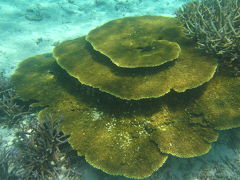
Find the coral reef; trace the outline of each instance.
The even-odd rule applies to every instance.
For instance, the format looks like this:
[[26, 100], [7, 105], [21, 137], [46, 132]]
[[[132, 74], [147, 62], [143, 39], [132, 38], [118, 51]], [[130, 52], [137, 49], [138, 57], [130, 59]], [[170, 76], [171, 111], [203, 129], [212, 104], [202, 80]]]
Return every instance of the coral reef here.
[[[173, 39], [170, 33], [166, 29], [170, 30], [171, 27], [177, 31], [176, 23], [173, 19], [164, 17], [164, 18], [157, 17], [151, 16], [144, 16], [144, 18], [124, 18], [116, 20], [111, 21], [89, 32], [86, 38], [87, 41], [90, 42], [94, 49], [100, 52], [106, 56], [116, 65], [120, 67], [130, 68], [145, 67], [151, 67], [158, 66], [167, 62], [175, 60], [179, 55], [181, 49], [179, 45], [176, 41], [181, 37], [181, 30]], [[131, 61], [129, 61], [129, 56], [131, 56]], [[154, 21], [153, 24], [150, 20]], [[116, 31], [117, 28], [120, 31]]]
[[33, 116], [24, 122], [20, 122], [17, 130], [13, 142], [12, 146], [6, 148], [1, 144], [0, 159], [0, 179], [13, 180], [24, 179], [28, 180], [35, 179], [67, 179], [72, 180], [77, 179], [81, 179], [81, 174], [79, 168], [74, 161], [73, 158], [77, 159], [76, 154], [69, 145], [66, 141], [68, 136], [63, 134], [60, 130], [59, 127], [60, 118], [54, 119], [49, 114], [41, 121], [37, 120], [36, 116]]
[[60, 146], [67, 142], [67, 136], [62, 134], [59, 128], [59, 123], [61, 118], [53, 119], [51, 115], [48, 115], [40, 121], [33, 121], [27, 126], [23, 127], [22, 131], [17, 132], [16, 136], [18, 137], [16, 142], [18, 149], [18, 154], [17, 161], [19, 166], [18, 170], [18, 174], [26, 179], [40, 179], [53, 178], [58, 179], [58, 178], [63, 170], [64, 163], [65, 159], [63, 154], [60, 151]]
[[26, 110], [26, 108], [18, 103], [17, 102], [15, 94], [15, 90], [12, 88], [10, 88], [1, 93], [0, 94], [0, 114], [4, 114], [6, 116], [2, 116], [1, 121], [1, 123], [3, 123], [10, 127], [16, 124], [24, 118], [24, 115], [26, 115], [30, 113], [30, 110]]
[[5, 149], [4, 149], [0, 151], [0, 179], [3, 180], [16, 180], [20, 179], [19, 177], [16, 173], [17, 168], [16, 167], [14, 164], [15, 163], [14, 161], [14, 157], [13, 152], [9, 151], [8, 151]]
[[[157, 29], [164, 29], [171, 34], [171, 40], [161, 36], [161, 39], [178, 43], [181, 49], [179, 57], [174, 60], [155, 67], [124, 68], [114, 65], [110, 58], [98, 52], [96, 47], [92, 46], [85, 36], [61, 43], [55, 47], [53, 55], [48, 53], [28, 58], [21, 62], [18, 68], [12, 77], [12, 81], [16, 87], [17, 93], [23, 100], [35, 100], [32, 106], [46, 107], [41, 110], [38, 117], [41, 123], [48, 114], [52, 114], [50, 121], [62, 116], [60, 124], [61, 130], [70, 136], [67, 140], [80, 156], [85, 156], [86, 161], [92, 165], [110, 174], [117, 175], [122, 175], [133, 178], [145, 178], [161, 167], [170, 155], [181, 157], [193, 157], [205, 154], [211, 149], [211, 144], [217, 140], [219, 134], [218, 130], [228, 129], [240, 126], [240, 98], [237, 92], [240, 92], [239, 77], [232, 77], [226, 72], [220, 71], [215, 73], [217, 65], [214, 58], [206, 56], [199, 50], [193, 48], [193, 41], [187, 39], [179, 22], [174, 18], [167, 18], [169, 23], [176, 24], [170, 28], [166, 25], [162, 27], [157, 26]], [[158, 16], [140, 16], [135, 20], [148, 19], [149, 24], [154, 24]], [[157, 90], [164, 90], [165, 93], [155, 96], [151, 95]], [[124, 96], [119, 96], [113, 92], [127, 93], [131, 98]], [[166, 71], [171, 73], [162, 74], [154, 80], [155, 75]], [[99, 87], [103, 86], [111, 90], [105, 91]], [[146, 91], [138, 90], [143, 85]], [[157, 35], [153, 41], [159, 40]], [[137, 36], [131, 36], [132, 40]], [[131, 61], [131, 54], [128, 59]], [[133, 54], [136, 52], [134, 48]]]
[[1, 93], [8, 89], [10, 89], [11, 86], [10, 83], [9, 79], [5, 76], [5, 72], [2, 70], [0, 70], [0, 91]]
[[240, 0], [211, 0], [213, 1], [205, 0], [200, 1], [198, 0], [194, 0], [183, 5], [183, 7], [176, 12], [177, 17], [183, 24], [186, 29], [188, 36], [196, 41], [196, 46], [201, 49], [204, 49], [206, 53], [212, 54], [217, 56], [222, 66], [231, 68], [234, 75], [240, 75], [240, 9]]
[[[154, 16], [142, 16], [141, 18], [137, 17], [124, 18], [112, 21], [90, 32], [86, 37], [82, 37], [74, 40], [66, 41], [62, 43], [54, 49], [53, 53], [59, 65], [71, 75], [79, 80], [83, 84], [96, 88], [122, 99], [133, 100], [137, 100], [145, 98], [154, 98], [162, 96], [168, 93], [172, 89], [177, 92], [183, 92], [187, 90], [198, 86], [210, 80], [215, 72], [217, 64], [215, 59], [204, 55], [200, 52], [192, 48], [192, 43], [184, 37], [183, 28], [181, 28], [178, 21], [174, 18]], [[162, 61], [162, 56], [160, 59], [159, 49], [166, 50], [165, 54], [173, 54], [164, 44], [158, 42], [163, 40], [177, 44], [181, 50], [181, 54], [169, 62], [170, 61]], [[124, 68], [118, 63], [113, 65], [114, 60], [102, 54], [102, 51], [106, 51], [106, 54], [111, 53], [110, 57], [115, 55], [118, 47], [121, 54], [125, 54], [118, 57], [118, 61], [125, 65], [128, 64], [131, 68]], [[119, 29], [119, 24], [130, 24], [126, 28], [122, 28], [121, 37], [118, 39], [114, 30]], [[127, 59], [131, 63], [124, 63]], [[195, 64], [191, 63], [195, 58]], [[105, 45], [99, 45], [100, 42]], [[152, 61], [155, 61], [154, 66]], [[149, 49], [143, 51], [142, 49]], [[132, 68], [137, 66], [139, 68]], [[121, 42], [119, 39], [123, 39]], [[93, 41], [93, 47], [91, 44]]]
[[30, 113], [30, 109], [28, 109], [22, 104], [16, 99], [18, 99], [16, 96], [15, 90], [13, 86], [10, 82], [9, 78], [6, 78], [3, 72], [1, 72], [0, 75], [0, 115], [1, 115], [0, 119], [0, 123], [3, 123], [8, 126], [11, 127], [15, 125], [24, 118], [24, 116]]
[[29, 179], [57, 179], [61, 178], [70, 179], [80, 179], [81, 174], [76, 169], [78, 166], [73, 165], [69, 158], [72, 158], [72, 150], [66, 141], [67, 137], [60, 130], [59, 125], [61, 118], [53, 119], [51, 115], [46, 115], [42, 121], [38, 121], [36, 117], [36, 112], [28, 110], [28, 106], [22, 102], [16, 94], [13, 86], [2, 71], [0, 78], [0, 114], [1, 126], [9, 131], [11, 128], [12, 132], [11, 143], [1, 137], [7, 134], [0, 135], [0, 179], [8, 180]]

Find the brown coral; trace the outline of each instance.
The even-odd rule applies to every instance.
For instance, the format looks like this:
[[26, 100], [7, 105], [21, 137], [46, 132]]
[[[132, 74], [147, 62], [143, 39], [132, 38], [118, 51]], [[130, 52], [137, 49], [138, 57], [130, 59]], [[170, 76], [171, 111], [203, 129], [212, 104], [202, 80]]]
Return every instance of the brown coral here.
[[[134, 178], [143, 178], [149, 176], [156, 170], [163, 165], [169, 155], [174, 155], [180, 157], [193, 157], [207, 153], [211, 148], [211, 144], [218, 139], [218, 130], [231, 128], [240, 126], [240, 98], [237, 92], [240, 92], [239, 77], [233, 78], [222, 72], [215, 73], [216, 65], [214, 58], [206, 56], [199, 50], [192, 48], [192, 42], [186, 39], [180, 27], [168, 29], [167, 33], [174, 35], [168, 37], [176, 38], [176, 42], [183, 47], [178, 59], [164, 64], [159, 67], [151, 67], [136, 69], [131, 68], [123, 69], [113, 64], [109, 58], [93, 49], [90, 43], [83, 37], [61, 43], [54, 50], [55, 59], [51, 54], [38, 55], [27, 59], [22, 62], [12, 77], [12, 81], [16, 86], [18, 94], [25, 100], [32, 99], [36, 100], [35, 106], [41, 106], [46, 107], [39, 113], [39, 118], [43, 119], [45, 115], [51, 113], [55, 117], [62, 115], [61, 130], [71, 136], [68, 140], [72, 147], [78, 151], [78, 155], [84, 156], [90, 164], [110, 174], [121, 175]], [[138, 82], [146, 83], [144, 88], [151, 92], [166, 88], [170, 90], [170, 85], [174, 90], [155, 99], [148, 95], [141, 99], [142, 92], [135, 91]], [[97, 85], [114, 87], [117, 92], [123, 93], [122, 82], [129, 86], [127, 93], [132, 97], [136, 96], [139, 100], [125, 100], [123, 96], [119, 97], [111, 91], [104, 91]], [[181, 85], [186, 82], [190, 82], [188, 88]], [[155, 79], [155, 74], [164, 74]], [[197, 80], [198, 83], [192, 83], [192, 79]], [[94, 81], [94, 85], [88, 83]], [[181, 35], [179, 39], [177, 33]]]
[[215, 55], [219, 58], [221, 65], [226, 65], [231, 68], [231, 69], [236, 76], [240, 73], [240, 0], [211, 0], [213, 1], [206, 0], [198, 1], [193, 1], [186, 4], [180, 9], [176, 13], [177, 17], [183, 24], [187, 31], [187, 34], [190, 38], [195, 40], [197, 44], [196, 45], [198, 48], [203, 49], [208, 53]]

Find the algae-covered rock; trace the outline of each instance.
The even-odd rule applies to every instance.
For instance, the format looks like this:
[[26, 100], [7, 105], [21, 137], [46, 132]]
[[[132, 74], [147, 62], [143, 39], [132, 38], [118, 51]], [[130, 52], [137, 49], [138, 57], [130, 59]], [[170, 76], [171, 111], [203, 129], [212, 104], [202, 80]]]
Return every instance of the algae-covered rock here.
[[[194, 157], [208, 152], [211, 147], [210, 143], [217, 140], [218, 134], [215, 130], [218, 126], [212, 118], [201, 118], [196, 121], [197, 116], [188, 110], [199, 104], [199, 100], [204, 98], [204, 92], [212, 89], [216, 90], [214, 85], [217, 81], [222, 83], [221, 87], [224, 87], [230, 81], [225, 81], [221, 76], [217, 76], [205, 86], [183, 93], [171, 93], [161, 98], [148, 100], [136, 101], [125, 101], [85, 86], [80, 84], [76, 79], [70, 76], [62, 69], [57, 64], [51, 56], [48, 54], [30, 58], [22, 62], [12, 78], [17, 90], [18, 94], [26, 100], [37, 100], [40, 105], [45, 106], [49, 106], [40, 113], [40, 117], [46, 113], [51, 113], [57, 116], [64, 115], [61, 124], [63, 132], [70, 135], [69, 143], [77, 150], [80, 156], [84, 156], [89, 163], [98, 168], [110, 174], [118, 174], [130, 177], [141, 178], [149, 176], [163, 164], [167, 158], [167, 154], [170, 154], [181, 157]], [[238, 80], [233, 79], [231, 85], [235, 88], [239, 88]], [[233, 128], [231, 121], [224, 121], [227, 127], [229, 122]], [[232, 102], [233, 98], [228, 99], [224, 99], [229, 101], [229, 106]], [[93, 93], [88, 93], [90, 89]], [[240, 124], [235, 124], [236, 128]], [[211, 114], [211, 111], [205, 113]], [[39, 94], [35, 94], [36, 90]]]
[[94, 51], [91, 45], [86, 41], [84, 37], [81, 37], [76, 39], [63, 42], [54, 49], [54, 56], [57, 60], [58, 64], [71, 75], [76, 78], [82, 83], [93, 87], [113, 95], [122, 99], [132, 99], [136, 100], [146, 98], [154, 98], [162, 96], [167, 93], [172, 89], [177, 92], [182, 92], [197, 87], [210, 80], [215, 72], [217, 64], [215, 59], [201, 54], [201, 52], [186, 44], [182, 49], [179, 59], [174, 62], [157, 67], [149, 68], [142, 68], [132, 69], [120, 68], [116, 66], [105, 56], [98, 52]]
[[132, 68], [141, 67], [151, 67], [160, 65], [178, 58], [181, 49], [175, 41], [172, 42], [167, 39], [173, 39], [170, 34], [165, 33], [172, 28], [176, 28], [179, 24], [176, 19], [168, 17], [154, 16], [141, 16], [139, 17], [127, 17], [111, 21], [93, 30], [87, 35], [86, 40], [90, 42], [94, 49], [109, 57], [112, 62], [116, 65], [120, 67]]

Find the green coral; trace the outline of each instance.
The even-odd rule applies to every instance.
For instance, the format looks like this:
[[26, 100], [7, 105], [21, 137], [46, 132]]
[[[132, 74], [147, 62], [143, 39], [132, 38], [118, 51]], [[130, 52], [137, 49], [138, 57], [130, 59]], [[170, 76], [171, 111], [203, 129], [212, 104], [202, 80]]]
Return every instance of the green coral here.
[[[81, 37], [76, 39], [63, 42], [54, 49], [54, 56], [57, 60], [58, 64], [71, 75], [79, 80], [83, 84], [91, 86], [120, 98], [129, 100], [133, 99], [136, 100], [146, 98], [160, 97], [167, 93], [172, 89], [178, 92], [183, 92], [187, 90], [198, 86], [210, 80], [215, 72], [217, 64], [215, 59], [201, 54], [202, 53], [191, 47], [191, 41], [188, 45], [184, 40], [180, 41], [182, 50], [178, 59], [170, 64], [165, 64], [159, 67], [130, 69], [120, 68], [111, 63], [109, 58], [93, 50], [90, 44], [85, 39], [85, 37]], [[182, 34], [175, 34], [176, 39], [183, 39]], [[174, 28], [174, 31], [178, 31], [178, 28]]]
[[239, 80], [240, 82], [240, 77], [231, 77], [228, 72], [223, 73], [218, 73], [208, 86], [203, 92], [201, 98], [197, 99], [195, 105], [191, 109], [191, 113], [197, 113], [199, 118], [205, 119], [205, 118], [210, 120], [210, 125], [216, 129], [221, 130], [229, 129], [235, 127], [240, 127], [240, 97], [239, 95], [240, 91], [240, 87]]
[[[57, 116], [63, 114], [62, 129], [66, 134], [71, 134], [69, 141], [72, 145], [74, 149], [78, 150], [79, 155], [84, 155], [89, 163], [111, 174], [120, 174], [131, 177], [144, 177], [148, 176], [165, 162], [167, 156], [159, 152], [171, 154], [181, 157], [191, 157], [207, 153], [211, 147], [210, 142], [216, 141], [218, 134], [214, 129], [218, 126], [212, 118], [195, 121], [194, 106], [200, 104], [195, 99], [201, 99], [203, 92], [208, 90], [215, 91], [215, 81], [222, 82], [222, 89], [229, 81], [221, 81], [221, 75], [215, 78], [205, 87], [181, 94], [172, 93], [159, 99], [146, 101], [134, 102], [127, 102], [119, 100], [97, 92], [92, 95], [86, 95], [89, 89], [78, 83], [76, 79], [72, 78], [58, 66], [53, 58], [48, 54], [28, 59], [22, 63], [13, 78], [18, 90], [22, 90], [21, 85], [29, 78], [25, 74], [27, 69], [33, 69], [36, 64], [40, 65], [42, 61], [44, 66], [38, 66], [39, 70], [34, 72], [35, 78], [28, 82], [28, 86], [33, 88], [26, 88], [20, 93], [21, 97], [38, 100], [41, 104], [50, 106], [41, 112], [41, 116], [50, 112]], [[239, 118], [234, 127], [229, 121], [224, 123], [227, 127], [229, 122], [231, 128], [239, 126]], [[233, 99], [226, 96], [225, 99], [229, 104], [233, 104]], [[38, 94], [30, 93], [40, 89], [45, 89]], [[57, 97], [56, 99], [46, 98], [45, 90], [48, 94], [48, 97]], [[234, 80], [232, 86], [240, 87]], [[192, 116], [189, 115], [192, 109]], [[52, 77], [49, 78], [50, 71]], [[44, 72], [40, 69], [45, 69]], [[39, 83], [35, 84], [36, 80]], [[188, 111], [183, 110], [188, 108]], [[230, 120], [231, 116], [227, 117]]]
[[[35, 100], [34, 106], [46, 107], [39, 114], [40, 120], [50, 113], [55, 117], [63, 116], [61, 123], [61, 128], [64, 133], [70, 135], [69, 142], [74, 149], [92, 165], [110, 174], [119, 175], [135, 178], [144, 178], [149, 176], [164, 164], [169, 155], [181, 157], [193, 157], [207, 153], [211, 148], [211, 144], [218, 139], [218, 130], [240, 127], [240, 99], [239, 94], [240, 90], [239, 77], [234, 78], [223, 72], [218, 72], [212, 77], [216, 68], [216, 63], [213, 59], [203, 55], [200, 56], [201, 52], [190, 47], [191, 43], [183, 37], [175, 39], [182, 49], [179, 58], [172, 62], [166, 63], [158, 67], [139, 69], [123, 69], [114, 65], [109, 58], [94, 50], [83, 36], [74, 40], [66, 41], [57, 46], [54, 51], [54, 56], [59, 58], [57, 60], [49, 53], [28, 58], [21, 63], [12, 77], [12, 81], [16, 87], [18, 95], [24, 100]], [[92, 81], [102, 85], [107, 84], [122, 90], [122, 81], [135, 87], [136, 82], [147, 83], [146, 79], [151, 81], [155, 74], [167, 72], [167, 73], [155, 79], [152, 84], [157, 83], [162, 78], [163, 85], [153, 86], [149, 84], [144, 84], [149, 91], [166, 87], [170, 89], [170, 85], [174, 84], [178, 88], [159, 98], [151, 98], [136, 100], [125, 100], [112, 95], [107, 91], [99, 91], [98, 86], [87, 84]], [[181, 85], [186, 82], [190, 82], [189, 89]], [[138, 92], [129, 88], [127, 93], [132, 94]], [[206, 79], [202, 82], [192, 83], [192, 79], [199, 80]], [[114, 76], [122, 79], [113, 84]], [[167, 33], [180, 32], [174, 28]], [[81, 79], [75, 73], [81, 74], [85, 79]]]
[[[107, 23], [89, 32], [86, 38], [86, 40], [90, 42], [94, 49], [109, 57], [112, 62], [116, 65], [120, 67], [132, 68], [141, 67], [150, 67], [157, 66], [176, 59], [179, 55], [181, 49], [176, 41], [177, 37], [173, 38], [174, 42], [170, 42], [172, 38], [165, 32], [174, 28], [178, 27], [178, 22], [174, 19], [166, 17], [152, 16], [143, 16], [141, 17], [130, 17], [114, 20]], [[175, 36], [179, 36], [176, 33]]]

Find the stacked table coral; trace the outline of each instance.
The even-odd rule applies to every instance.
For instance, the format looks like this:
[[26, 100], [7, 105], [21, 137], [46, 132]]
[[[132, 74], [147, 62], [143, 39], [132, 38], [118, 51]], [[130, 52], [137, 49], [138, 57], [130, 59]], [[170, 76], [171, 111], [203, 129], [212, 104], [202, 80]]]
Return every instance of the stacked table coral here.
[[40, 120], [45, 114], [50, 113], [56, 116], [63, 115], [62, 126], [63, 133], [70, 134], [69, 141], [73, 148], [77, 150], [80, 156], [84, 156], [90, 164], [110, 174], [123, 175], [128, 177], [141, 178], [148, 177], [166, 161], [169, 154], [181, 157], [193, 157], [207, 153], [211, 147], [211, 143], [218, 139], [218, 130], [231, 128], [240, 126], [240, 99], [238, 95], [240, 91], [239, 77], [231, 77], [225, 72], [216, 72], [217, 64], [215, 59], [206, 55], [193, 47], [193, 42], [185, 37], [181, 24], [174, 18], [155, 16], [142, 16], [140, 17], [129, 17], [111, 21], [93, 30], [86, 36], [64, 42], [55, 47], [53, 54], [44, 54], [28, 58], [21, 63], [12, 78], [18, 93], [25, 100], [35, 99], [37, 102], [32, 105], [46, 107], [39, 114]]

